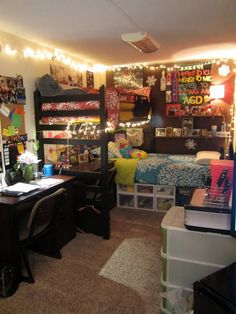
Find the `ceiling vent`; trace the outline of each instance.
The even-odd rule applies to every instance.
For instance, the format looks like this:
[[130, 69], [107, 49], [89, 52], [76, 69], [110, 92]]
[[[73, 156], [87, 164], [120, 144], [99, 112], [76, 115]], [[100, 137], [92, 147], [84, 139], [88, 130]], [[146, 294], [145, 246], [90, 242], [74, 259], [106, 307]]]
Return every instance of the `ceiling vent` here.
[[154, 52], [160, 48], [159, 44], [149, 36], [149, 34], [145, 32], [138, 32], [134, 33], [121, 34], [121, 39], [125, 42], [129, 43], [132, 46], [137, 49], [141, 52], [146, 53], [150, 53]]

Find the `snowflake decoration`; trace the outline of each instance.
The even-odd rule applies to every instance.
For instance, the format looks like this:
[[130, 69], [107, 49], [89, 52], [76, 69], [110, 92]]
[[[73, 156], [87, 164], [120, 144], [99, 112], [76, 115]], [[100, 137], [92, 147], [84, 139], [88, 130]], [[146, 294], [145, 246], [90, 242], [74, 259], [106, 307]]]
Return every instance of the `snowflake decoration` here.
[[146, 79], [146, 83], [150, 86], [154, 86], [157, 80], [153, 74], [152, 76], [148, 76], [147, 81]]
[[219, 67], [218, 71], [219, 75], [223, 77], [225, 77], [230, 73], [230, 69], [229, 65], [223, 64]]
[[194, 150], [197, 146], [197, 144], [195, 140], [193, 139], [187, 139], [185, 143], [185, 147], [190, 150]]

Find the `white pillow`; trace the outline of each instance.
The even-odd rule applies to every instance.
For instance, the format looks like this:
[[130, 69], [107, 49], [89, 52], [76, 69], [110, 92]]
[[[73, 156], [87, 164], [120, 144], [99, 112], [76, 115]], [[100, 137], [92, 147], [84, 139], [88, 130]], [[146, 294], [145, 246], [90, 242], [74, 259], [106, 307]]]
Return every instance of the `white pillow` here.
[[209, 165], [211, 160], [219, 160], [221, 155], [219, 152], [215, 151], [199, 151], [196, 155], [195, 163], [202, 165]]

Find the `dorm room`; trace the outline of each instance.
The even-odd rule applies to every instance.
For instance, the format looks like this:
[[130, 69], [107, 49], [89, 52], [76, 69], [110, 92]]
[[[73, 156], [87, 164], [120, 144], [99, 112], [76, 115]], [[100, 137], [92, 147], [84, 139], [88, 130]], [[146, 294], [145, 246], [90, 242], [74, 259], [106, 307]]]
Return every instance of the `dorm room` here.
[[[108, 61], [106, 67], [57, 49], [47, 48], [29, 38], [24, 39], [0, 29], [0, 295], [0, 313], [35, 311], [27, 295], [32, 294], [39, 312], [92, 314], [109, 313], [141, 314], [164, 313], [203, 314], [204, 310], [219, 309], [222, 314], [236, 307], [235, 300], [230, 300], [218, 283], [211, 288], [211, 278], [220, 278], [223, 286], [229, 287], [235, 269], [236, 199], [235, 109], [236, 95], [236, 66], [235, 55], [231, 50], [220, 56], [220, 42], [217, 59], [213, 54], [196, 56], [194, 47], [190, 58], [184, 55], [193, 39], [184, 44], [186, 24], [171, 42], [172, 52], [161, 48], [171, 44], [167, 40], [168, 34], [158, 43], [147, 33], [142, 31], [121, 36], [123, 41], [121, 47], [114, 37], [114, 47], [96, 44], [89, 55], [95, 60], [97, 50], [98, 62]], [[102, 7], [107, 14], [104, 24], [112, 32], [118, 20], [129, 31], [137, 27], [135, 14], [131, 19], [131, 0], [101, 0], [99, 8], [93, 3], [95, 11], [88, 8], [95, 26], [94, 33], [87, 36], [94, 39], [95, 33], [105, 35], [105, 28], [95, 28]], [[73, 7], [78, 14], [73, 20], [82, 22], [79, 33], [84, 26], [82, 10], [72, 1], [65, 12]], [[149, 11], [150, 20], [158, 18], [150, 11], [155, 2], [148, 0], [145, 6], [139, 0], [135, 5]], [[133, 44], [151, 43], [152, 52], [133, 51]], [[63, 31], [58, 24], [55, 11], [58, 39]], [[68, 36], [61, 44], [68, 43], [68, 50], [73, 40]], [[129, 7], [128, 14], [123, 11], [122, 6]], [[115, 10], [120, 13], [115, 18], [111, 18]], [[224, 278], [220, 271], [231, 273]], [[199, 45], [200, 52], [207, 50]], [[51, 299], [43, 302], [48, 294]], [[203, 12], [208, 8], [207, 0]]]

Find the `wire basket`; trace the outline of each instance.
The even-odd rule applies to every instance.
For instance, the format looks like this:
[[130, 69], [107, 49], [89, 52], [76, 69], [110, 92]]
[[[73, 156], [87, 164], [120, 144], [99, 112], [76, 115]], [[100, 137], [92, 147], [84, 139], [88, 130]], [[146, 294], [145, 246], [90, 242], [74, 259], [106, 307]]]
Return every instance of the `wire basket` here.
[[16, 267], [9, 265], [3, 265], [1, 266], [0, 267], [0, 297], [5, 298], [10, 296], [14, 294], [17, 289], [18, 285], [16, 277]]

